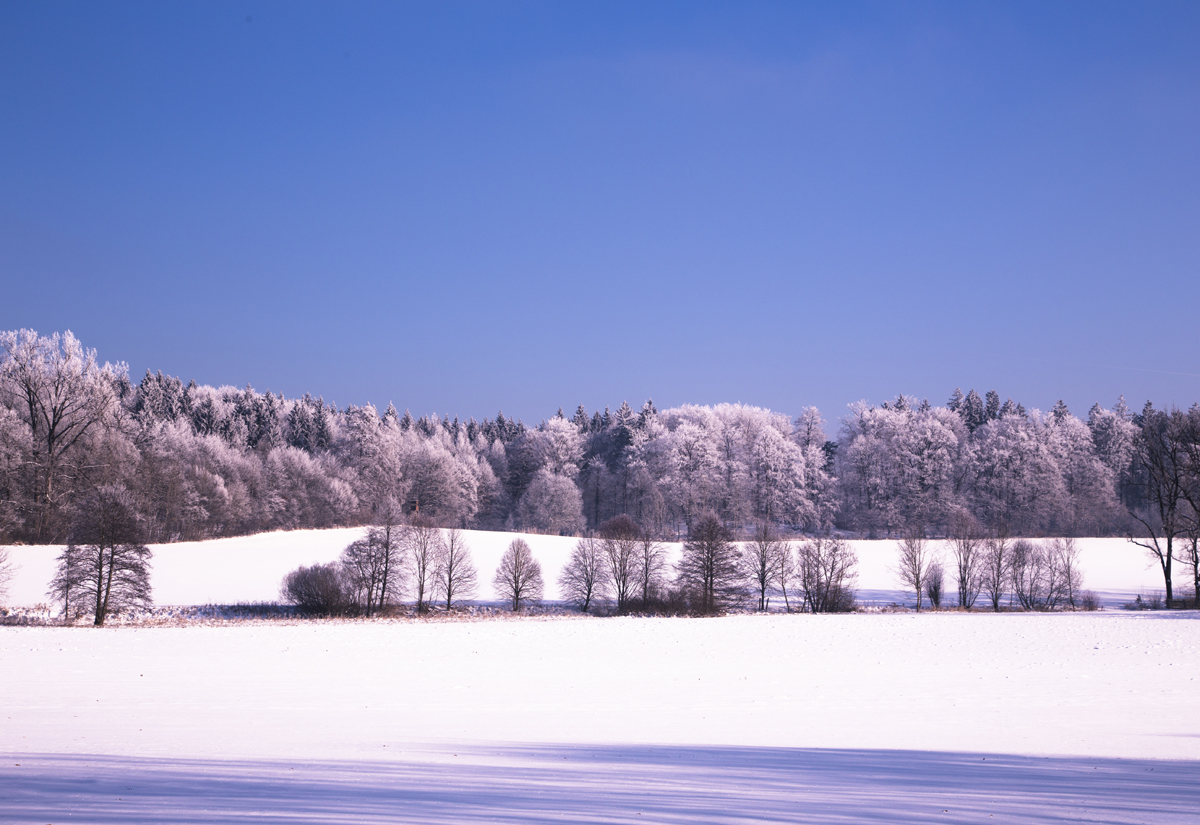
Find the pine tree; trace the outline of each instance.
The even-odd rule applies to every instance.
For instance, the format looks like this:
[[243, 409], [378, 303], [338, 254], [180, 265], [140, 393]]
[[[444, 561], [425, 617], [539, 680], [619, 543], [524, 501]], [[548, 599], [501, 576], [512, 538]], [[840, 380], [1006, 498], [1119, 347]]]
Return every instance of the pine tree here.
[[986, 414], [983, 401], [973, 388], [968, 393], [957, 411], [970, 431], [973, 432], [986, 422]]
[[1001, 404], [999, 394], [994, 390], [989, 390], [986, 394], [986, 403], [985, 414], [988, 421], [997, 420], [1000, 416]]
[[584, 405], [579, 404], [575, 413], [571, 420], [574, 425], [582, 432], [586, 432], [589, 425], [589, 419]]
[[963, 394], [960, 388], [956, 388], [950, 399], [947, 403], [947, 408], [953, 412], [958, 412], [962, 405], [964, 398]]

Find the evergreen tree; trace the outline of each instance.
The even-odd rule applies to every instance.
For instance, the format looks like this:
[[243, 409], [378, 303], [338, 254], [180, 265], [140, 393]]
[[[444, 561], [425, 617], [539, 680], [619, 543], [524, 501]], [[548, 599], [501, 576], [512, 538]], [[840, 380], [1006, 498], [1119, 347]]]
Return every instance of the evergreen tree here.
[[1000, 416], [1001, 406], [1000, 398], [998, 394], [995, 390], [989, 390], [986, 394], [986, 402], [985, 413], [987, 420], [991, 421], [998, 420]]
[[956, 388], [950, 399], [947, 403], [947, 408], [954, 412], [959, 412], [963, 402], [964, 398], [963, 394], [960, 388]]
[[589, 424], [589, 418], [584, 406], [580, 404], [571, 420], [574, 425], [582, 432], [587, 432]]
[[968, 393], [957, 410], [958, 413], [970, 431], [973, 432], [987, 421], [984, 402], [973, 388]]

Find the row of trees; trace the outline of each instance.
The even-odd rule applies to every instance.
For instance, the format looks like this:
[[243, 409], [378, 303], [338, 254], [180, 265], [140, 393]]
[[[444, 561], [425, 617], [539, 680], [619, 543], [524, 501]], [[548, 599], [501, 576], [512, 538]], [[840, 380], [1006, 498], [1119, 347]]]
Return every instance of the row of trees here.
[[363, 538], [348, 544], [338, 562], [299, 568], [286, 575], [281, 586], [281, 598], [307, 613], [340, 615], [351, 612], [369, 617], [402, 600], [411, 600], [419, 614], [427, 613], [437, 602], [447, 610], [476, 595], [478, 579], [476, 570], [461, 531], [455, 528], [441, 530], [428, 517], [416, 517], [409, 524], [389, 519], [382, 525], [369, 528]]
[[760, 525], [821, 535], [833, 528], [869, 536], [948, 535], [958, 521], [971, 520], [992, 535], [1131, 535], [1158, 558], [1171, 593], [1171, 563], [1188, 562], [1200, 593], [1197, 504], [1200, 500], [1200, 409], [1158, 411], [1148, 404], [1136, 415], [1121, 402], [1078, 419], [1061, 402], [1045, 414], [990, 393], [956, 391], [944, 407], [902, 395], [881, 405], [853, 404], [832, 441], [815, 407], [795, 417], [737, 403], [657, 410], [652, 402], [589, 414], [581, 405], [569, 419], [562, 411], [532, 429], [501, 414], [479, 422], [354, 406], [340, 408], [308, 395], [297, 399], [232, 387], [212, 388], [149, 372], [134, 386], [123, 364], [102, 364], [69, 333], [44, 336], [24, 330], [0, 334], [0, 542], [69, 542], [80, 502], [101, 487], [123, 488], [132, 495], [145, 543], [200, 539], [276, 529], [372, 524], [419, 514], [445, 526], [583, 535], [624, 514], [656, 537], [692, 536], [702, 514], [712, 514], [741, 538]]
[[[595, 611], [716, 614], [735, 606], [767, 610], [775, 593], [782, 598], [786, 611], [841, 612], [853, 608], [856, 558], [845, 540], [820, 537], [800, 544], [780, 540], [766, 528], [751, 542], [739, 545], [717, 516], [707, 513], [700, 518], [677, 566], [668, 565], [664, 546], [624, 514], [605, 523], [598, 535], [580, 538], [558, 580], [565, 600], [584, 612]], [[425, 519], [412, 524], [371, 528], [365, 537], [348, 545], [338, 562], [295, 569], [282, 580], [281, 597], [309, 615], [371, 615], [402, 601], [411, 603], [418, 614], [429, 612], [436, 605], [448, 611], [477, 595], [477, 572], [459, 529], [439, 529]], [[543, 599], [544, 586], [541, 567], [525, 540], [513, 539], [492, 578], [496, 595], [514, 611]]]
[[760, 526], [752, 541], [736, 543], [732, 532], [714, 512], [700, 516], [683, 546], [681, 558], [673, 568], [667, 563], [665, 548], [627, 516], [619, 516], [602, 525], [597, 535], [579, 539], [558, 580], [564, 600], [585, 612], [599, 605], [610, 606], [618, 612], [681, 612], [712, 614], [734, 607], [751, 607], [768, 611], [772, 597], [781, 600], [786, 611], [839, 612], [853, 609], [857, 559], [848, 543], [837, 537], [819, 537], [798, 543], [782, 540], [768, 523]]
[[931, 542], [919, 533], [912, 533], [899, 542], [895, 572], [899, 581], [915, 595], [916, 610], [920, 610], [925, 602], [935, 609], [940, 608], [946, 593], [947, 573], [954, 578], [957, 589], [957, 606], [970, 610], [983, 595], [992, 610], [999, 611], [1007, 605], [1027, 610], [1052, 610], [1065, 607], [1072, 609], [1096, 607], [1095, 596], [1083, 590], [1079, 561], [1079, 548], [1073, 538], [1057, 538], [1049, 542], [1001, 537], [982, 538], [963, 530], [946, 542]]

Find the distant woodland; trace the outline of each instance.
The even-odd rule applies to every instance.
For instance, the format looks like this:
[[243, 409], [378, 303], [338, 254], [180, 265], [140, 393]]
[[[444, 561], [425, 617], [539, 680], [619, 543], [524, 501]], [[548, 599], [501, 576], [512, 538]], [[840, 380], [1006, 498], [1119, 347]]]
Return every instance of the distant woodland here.
[[1081, 419], [1060, 403], [1043, 413], [992, 392], [956, 391], [940, 405], [903, 395], [883, 404], [854, 403], [840, 420], [830, 423], [812, 406], [794, 415], [738, 404], [657, 409], [652, 401], [594, 411], [567, 407], [532, 426], [501, 414], [479, 421], [354, 405], [339, 408], [309, 394], [297, 399], [247, 388], [205, 386], [150, 371], [134, 384], [123, 365], [102, 364], [70, 332], [46, 336], [25, 330], [0, 334], [0, 543], [59, 543], [69, 541], [75, 502], [99, 488], [123, 487], [135, 500], [146, 542], [194, 540], [271, 530], [373, 524], [382, 508], [420, 515], [445, 526], [582, 535], [622, 513], [655, 537], [686, 536], [700, 518], [714, 515], [738, 536], [768, 523], [785, 532], [824, 533], [834, 529], [860, 536], [946, 535], [967, 523], [982, 534], [1185, 536], [1195, 532], [1200, 410], [1158, 410], [1148, 402], [1135, 412], [1120, 398], [1110, 409], [1095, 405]]

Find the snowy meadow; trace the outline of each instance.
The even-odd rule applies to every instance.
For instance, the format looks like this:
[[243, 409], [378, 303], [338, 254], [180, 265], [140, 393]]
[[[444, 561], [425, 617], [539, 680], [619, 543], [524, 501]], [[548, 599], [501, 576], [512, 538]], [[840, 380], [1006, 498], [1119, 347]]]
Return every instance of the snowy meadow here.
[[[236, 822], [267, 815], [280, 822], [755, 822], [842, 822], [1015, 821], [1192, 822], [1200, 796], [1195, 779], [1200, 756], [1198, 615], [1191, 611], [1133, 613], [1110, 609], [1092, 613], [967, 613], [747, 614], [705, 619], [571, 616], [496, 619], [261, 621], [216, 625], [0, 628], [4, 718], [0, 730], [0, 807], [10, 822]], [[153, 548], [152, 580], [158, 605], [189, 605], [273, 599], [283, 573], [296, 565], [333, 560], [357, 530], [290, 532]], [[1085, 585], [1119, 599], [1154, 588], [1154, 573], [1137, 549], [1120, 540], [1085, 540], [1081, 556]], [[895, 542], [856, 542], [862, 594], [902, 598], [891, 572]], [[14, 605], [43, 599], [56, 548], [15, 547]], [[526, 535], [552, 583], [574, 539]], [[512, 534], [467, 533], [479, 571], [489, 573]]]

